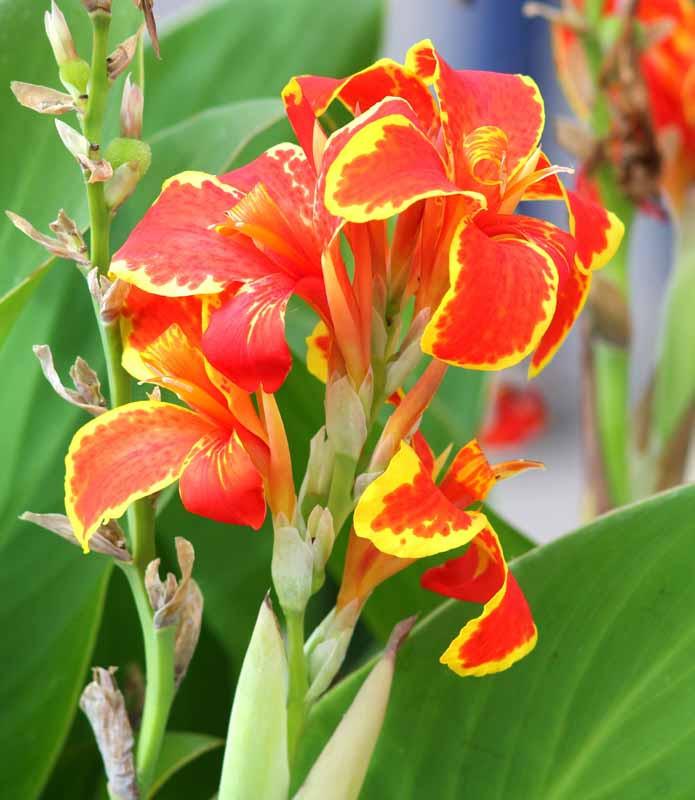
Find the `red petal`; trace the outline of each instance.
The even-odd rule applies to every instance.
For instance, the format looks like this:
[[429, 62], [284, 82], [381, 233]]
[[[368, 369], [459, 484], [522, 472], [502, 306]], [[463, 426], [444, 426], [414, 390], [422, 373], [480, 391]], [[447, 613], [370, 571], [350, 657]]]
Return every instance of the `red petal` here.
[[175, 176], [166, 182], [159, 197], [132, 232], [124, 245], [117, 251], [111, 264], [111, 272], [124, 280], [152, 293], [173, 297], [197, 294], [217, 293], [233, 283], [262, 275], [268, 270], [268, 259], [242, 236], [232, 239], [219, 234], [214, 227], [224, 222], [226, 212], [241, 199], [240, 193], [222, 183], [215, 177], [204, 173], [188, 172]]
[[274, 392], [282, 385], [291, 367], [291, 355], [285, 339], [284, 320], [287, 303], [295, 287], [295, 281], [280, 274], [275, 274], [246, 284], [216, 310], [212, 311], [210, 321], [203, 338], [204, 352], [211, 364], [236, 384], [247, 391], [254, 391], [261, 387], [267, 392]]
[[[514, 386], [505, 383], [500, 385], [494, 392], [492, 413], [480, 436], [481, 442], [487, 447], [501, 447], [521, 444], [534, 438], [548, 426], [548, 412], [542, 392], [535, 388], [527, 386], [523, 387]], [[558, 306], [562, 303], [559, 297]]]
[[262, 478], [254, 466], [236, 435], [229, 436], [222, 432], [215, 432], [199, 441], [187, 457], [180, 480], [180, 492], [183, 504], [192, 513], [227, 524], [246, 525], [258, 529], [263, 523], [266, 508]]
[[464, 220], [454, 235], [450, 252], [450, 286], [425, 330], [422, 341], [423, 350], [443, 361], [464, 367], [482, 369], [501, 369], [517, 363], [527, 356], [537, 345], [551, 321], [555, 308], [558, 274], [553, 258], [533, 240], [509, 233], [490, 236], [476, 223], [485, 219], [484, 213], [472, 221]]

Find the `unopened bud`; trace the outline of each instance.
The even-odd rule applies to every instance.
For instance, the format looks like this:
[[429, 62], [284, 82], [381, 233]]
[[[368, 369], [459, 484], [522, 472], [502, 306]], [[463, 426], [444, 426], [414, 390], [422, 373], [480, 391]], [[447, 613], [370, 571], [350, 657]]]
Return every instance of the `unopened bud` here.
[[71, 94], [74, 98], [84, 98], [86, 94], [90, 77], [90, 68], [88, 63], [81, 59], [77, 59], [68, 62], [60, 66], [59, 71], [59, 75], [61, 82], [64, 86]]
[[367, 429], [365, 411], [360, 397], [352, 386], [347, 376], [343, 376], [337, 380], [330, 380], [326, 389], [326, 427], [328, 438], [331, 443], [336, 454], [346, 455], [355, 460], [358, 459], [367, 436]]
[[322, 427], [310, 441], [310, 452], [304, 480], [300, 493], [300, 501], [302, 505], [306, 497], [311, 501], [318, 502], [327, 498], [329, 492], [335, 458], [335, 453], [332, 445], [327, 436], [326, 428]]
[[105, 186], [105, 199], [108, 206], [112, 209], [116, 209], [131, 196], [141, 179], [149, 168], [151, 161], [151, 152], [148, 144], [137, 139], [123, 138], [116, 138], [107, 147], [105, 157], [115, 171]]
[[274, 585], [281, 605], [284, 611], [304, 612], [312, 592], [313, 572], [313, 552], [311, 546], [303, 540], [296, 528], [289, 526], [277, 526], [274, 532], [274, 540], [271, 570]]
[[[115, 520], [111, 520], [98, 528], [90, 539], [90, 547], [91, 551], [112, 557], [123, 562], [129, 562], [133, 559], [126, 547], [125, 537], [123, 531]], [[24, 512], [19, 518], [24, 521], [30, 522], [55, 534], [72, 544], [82, 549], [82, 544], [75, 535], [67, 516], [60, 514], [38, 514], [31, 512]]]
[[73, 38], [64, 16], [54, 0], [52, 0], [51, 6], [51, 10], [45, 12], [44, 19], [46, 34], [48, 38], [56, 60], [59, 67], [69, 62], [79, 58], [75, 47]]
[[79, 230], [74, 222], [61, 210], [57, 218], [49, 227], [56, 234], [56, 238], [49, 237], [37, 230], [24, 218], [10, 211], [5, 211], [8, 217], [18, 230], [43, 247], [50, 253], [56, 257], [72, 260], [81, 265], [86, 265], [90, 263], [86, 246]]
[[313, 568], [312, 595], [322, 586], [325, 579], [325, 566], [331, 555], [335, 539], [335, 535], [332, 515], [330, 511], [317, 505], [312, 511], [307, 521], [307, 539], [311, 545], [313, 556]]
[[313, 632], [305, 646], [311, 699], [316, 699], [326, 690], [337, 674], [344, 660], [359, 614], [361, 607], [356, 599], [337, 612], [333, 609]]
[[71, 389], [64, 386], [55, 368], [51, 348], [47, 345], [34, 345], [33, 351], [39, 361], [44, 375], [54, 390], [62, 399], [94, 416], [98, 416], [106, 410], [106, 402], [100, 390], [100, 383], [97, 375], [80, 356], [71, 368], [70, 373], [75, 389]]
[[18, 102], [25, 107], [42, 114], [58, 115], [77, 110], [71, 95], [43, 86], [17, 81], [11, 81], [11, 89]]
[[89, 13], [100, 11], [107, 13], [111, 13], [112, 0], [82, 0], [82, 4]]
[[142, 133], [144, 102], [144, 96], [141, 87], [132, 81], [130, 74], [126, 79], [123, 90], [120, 114], [120, 121], [121, 133], [124, 138], [137, 140], [141, 139]]
[[113, 170], [109, 161], [93, 158], [98, 152], [98, 146], [92, 146], [85, 137], [60, 120], [55, 120], [56, 128], [61, 139], [66, 148], [78, 162], [88, 175], [88, 183], [104, 182], [113, 176]]
[[107, 59], [108, 78], [113, 81], [123, 72], [127, 69], [135, 55], [142, 32], [142, 27], [137, 33], [129, 37], [117, 46], [113, 53], [110, 54]]
[[415, 369], [422, 359], [421, 337], [429, 319], [429, 309], [423, 309], [415, 318], [400, 348], [386, 368], [385, 394], [389, 396], [402, 387], [406, 379]]
[[98, 306], [100, 318], [104, 323], [109, 324], [114, 322], [120, 317], [124, 303], [130, 290], [130, 284], [118, 279], [112, 281], [100, 273], [98, 268], [94, 267], [87, 276], [87, 281], [90, 293]]
[[313, 766], [294, 800], [323, 800], [329, 796], [335, 800], [357, 800], [384, 720], [394, 673], [396, 653], [414, 624], [414, 617], [397, 624], [390, 638], [383, 655], [372, 670]]
[[119, 690], [114, 678], [115, 668], [106, 669], [93, 668], [93, 681], [85, 688], [80, 699], [80, 707], [86, 715], [93, 730], [103, 761], [108, 782], [109, 796], [118, 800], [137, 800], [139, 796], [133, 755], [134, 739], [123, 696]]

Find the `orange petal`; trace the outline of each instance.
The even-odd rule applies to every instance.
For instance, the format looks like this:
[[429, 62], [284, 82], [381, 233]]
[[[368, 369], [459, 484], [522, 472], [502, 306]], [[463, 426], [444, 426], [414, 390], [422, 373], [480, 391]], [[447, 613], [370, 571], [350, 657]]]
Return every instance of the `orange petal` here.
[[466, 624], [439, 660], [461, 676], [480, 676], [505, 670], [532, 650], [537, 640], [537, 631], [527, 602], [515, 578], [508, 570], [498, 538], [490, 527], [475, 538], [465, 555], [425, 572], [420, 581], [423, 587], [449, 597], [484, 604], [482, 613]]
[[238, 386], [247, 391], [254, 391], [260, 387], [269, 392], [274, 392], [282, 385], [291, 367], [291, 354], [286, 342], [284, 320], [288, 301], [295, 288], [295, 281], [279, 272], [245, 284], [216, 310], [212, 311], [209, 324], [204, 334], [203, 345], [205, 355], [212, 365]]
[[314, 328], [311, 334], [306, 338], [307, 350], [307, 355], [306, 364], [308, 371], [324, 384], [327, 383], [330, 348], [330, 333], [326, 325], [323, 321], [319, 321]]
[[110, 268], [112, 273], [146, 291], [171, 297], [218, 292], [234, 283], [264, 274], [268, 268], [267, 258], [246, 239], [223, 237], [214, 228], [225, 220], [225, 212], [241, 199], [241, 194], [212, 175], [198, 172], [185, 172], [170, 179], [164, 184], [161, 194], [132, 232], [126, 242], [115, 254]]
[[617, 216], [602, 206], [597, 191], [591, 188], [586, 179], [579, 178], [577, 192], [567, 191], [567, 198], [570, 232], [575, 237], [577, 249], [576, 255], [579, 268], [588, 272], [602, 267], [615, 255], [624, 235], [624, 225]]
[[439, 487], [448, 499], [460, 508], [464, 508], [474, 503], [483, 501], [487, 496], [498, 480], [508, 478], [529, 469], [543, 468], [541, 462], [525, 460], [515, 460], [492, 466], [485, 455], [477, 440], [473, 439], [456, 454]]
[[446, 551], [466, 544], [488, 524], [483, 514], [462, 511], [452, 504], [434, 483], [430, 471], [419, 459], [413, 448], [403, 442], [384, 473], [369, 485], [359, 501], [354, 514], [354, 528], [357, 535], [369, 539], [380, 551], [402, 558], [418, 558]]
[[425, 41], [415, 46], [406, 59], [406, 65], [416, 65], [421, 78], [431, 74], [440, 105], [440, 115], [450, 161], [458, 183], [468, 175], [468, 167], [461, 145], [467, 135], [476, 129], [485, 126], [494, 126], [504, 131], [508, 139], [506, 162], [507, 175], [511, 177], [537, 148], [545, 121], [544, 105], [538, 86], [528, 76], [476, 71], [453, 70], [429, 42]]
[[214, 426], [194, 412], [170, 404], [142, 400], [106, 412], [80, 428], [73, 438], [66, 457], [65, 508], [76, 536], [87, 551], [90, 536], [106, 520], [120, 517], [133, 501], [157, 492], [178, 479], [183, 469], [186, 458], [196, 443], [214, 430]]
[[463, 220], [454, 234], [450, 252], [450, 286], [425, 330], [422, 341], [424, 351], [447, 363], [474, 369], [501, 369], [518, 363], [535, 348], [550, 323], [555, 309], [558, 274], [554, 259], [535, 241], [508, 233], [490, 236], [478, 226], [476, 217], [475, 221]]
[[427, 137], [411, 107], [401, 99], [386, 99], [329, 138], [323, 164], [325, 171], [325, 205], [331, 213], [353, 222], [364, 222], [377, 219], [388, 219], [422, 198], [462, 193], [449, 179], [440, 155]]
[[223, 430], [209, 434], [195, 445], [186, 458], [180, 480], [180, 494], [184, 506], [192, 513], [227, 524], [247, 525], [257, 530], [263, 523], [266, 507], [262, 477], [254, 466], [236, 434], [228, 435]]

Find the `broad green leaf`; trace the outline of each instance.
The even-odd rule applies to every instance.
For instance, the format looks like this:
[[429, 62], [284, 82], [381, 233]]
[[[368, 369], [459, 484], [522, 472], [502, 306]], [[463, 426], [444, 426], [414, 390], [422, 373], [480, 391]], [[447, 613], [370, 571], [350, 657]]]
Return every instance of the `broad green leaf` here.
[[[530, 602], [540, 632], [536, 650], [506, 673], [478, 679], [458, 677], [437, 662], [437, 658], [472, 612], [463, 603], [447, 602], [418, 626], [402, 649], [385, 725], [361, 796], [365, 800], [387, 797], [490, 800], [503, 797], [530, 800], [636, 800], [695, 797], [695, 769], [693, 765], [695, 693], [692, 676], [695, 653], [695, 555], [694, 538], [695, 486], [673, 491], [606, 516], [570, 536], [531, 552], [514, 563], [514, 571]], [[365, 676], [366, 668], [336, 687], [315, 709], [301, 763], [307, 771]]]
[[155, 796], [170, 778], [189, 763], [208, 752], [224, 745], [224, 740], [204, 734], [189, 732], [168, 732], [164, 738], [155, 777], [150, 792], [150, 797]]

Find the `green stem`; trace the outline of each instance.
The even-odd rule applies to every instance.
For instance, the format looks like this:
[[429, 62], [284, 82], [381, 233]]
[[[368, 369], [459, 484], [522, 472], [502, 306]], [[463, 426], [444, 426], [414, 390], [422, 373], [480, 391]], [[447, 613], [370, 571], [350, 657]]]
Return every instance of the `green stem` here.
[[[147, 686], [137, 750], [138, 778], [142, 795], [146, 797], [154, 775], [174, 694], [174, 649], [175, 625], [157, 630], [153, 623], [153, 615], [144, 581], [146, 567], [155, 558], [154, 521], [154, 508], [150, 499], [146, 498], [133, 503], [128, 512], [129, 543], [133, 557], [132, 563], [122, 565], [131, 589], [143, 633]], [[90, 13], [93, 29], [92, 61], [87, 103], [82, 128], [95, 158], [99, 156], [109, 85], [107, 69], [108, 39], [111, 15], [102, 11]], [[90, 262], [103, 274], [108, 273], [110, 262], [110, 230], [112, 214], [105, 201], [103, 182], [87, 184], [90, 225]], [[122, 344], [118, 322], [105, 324], [100, 318], [99, 309], [95, 306], [98, 325], [106, 363], [111, 407], [127, 404], [131, 398], [131, 379], [121, 364]]]
[[289, 675], [288, 708], [288, 760], [291, 767], [306, 719], [307, 710], [306, 696], [308, 689], [308, 678], [306, 661], [304, 651], [304, 612], [285, 612], [287, 635], [287, 650]]

